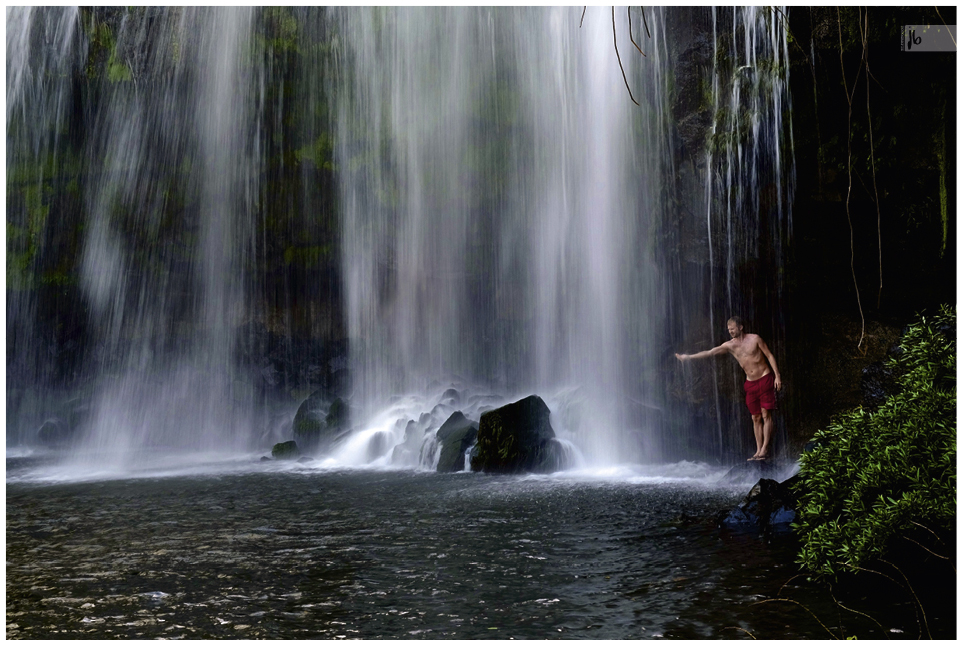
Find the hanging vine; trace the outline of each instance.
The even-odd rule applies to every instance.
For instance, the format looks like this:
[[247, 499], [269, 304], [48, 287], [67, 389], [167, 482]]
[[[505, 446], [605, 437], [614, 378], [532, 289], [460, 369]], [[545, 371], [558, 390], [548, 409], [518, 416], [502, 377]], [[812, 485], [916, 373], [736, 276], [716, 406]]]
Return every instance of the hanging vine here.
[[852, 191], [852, 116], [853, 100], [859, 75], [863, 68], [866, 54], [865, 41], [861, 60], [854, 81], [852, 92], [851, 93], [847, 81], [843, 53], [842, 31], [840, 10], [837, 6], [837, 17], [839, 38], [841, 73], [848, 106], [847, 137], [847, 157], [848, 185], [845, 206], [850, 235], [850, 264], [861, 322], [861, 331], [860, 338], [857, 344], [857, 349], [861, 351], [866, 329], [865, 320], [855, 269], [855, 242], [850, 205], [850, 199]]
[[872, 74], [869, 63], [869, 44], [868, 9], [857, 8], [858, 15], [856, 24], [860, 34], [860, 42], [862, 46], [861, 58], [857, 70], [852, 89], [848, 85], [843, 57], [842, 21], [839, 8], [837, 8], [837, 17], [840, 53], [840, 61], [844, 87], [848, 106], [847, 129], [847, 157], [848, 185], [846, 201], [846, 211], [850, 234], [850, 264], [861, 321], [861, 335], [856, 348], [861, 351], [866, 330], [865, 319], [855, 268], [855, 239], [850, 204], [853, 171], [852, 156], [852, 124], [853, 102], [860, 73], [865, 73], [866, 85], [866, 108], [868, 131], [870, 168], [872, 177], [872, 199], [876, 207], [877, 217], [878, 271], [879, 282], [877, 296], [876, 308], [880, 309], [883, 285], [883, 260], [881, 210], [876, 176], [873, 122], [870, 100], [870, 80], [875, 78]]
[[[613, 41], [615, 51], [624, 82], [630, 98], [635, 105], [640, 106], [639, 102], [635, 99], [630, 88], [618, 49], [617, 40], [615, 18], [615, 8], [613, 5], [611, 14], [612, 18]], [[635, 40], [632, 33], [632, 26], [630, 8], [627, 7], [627, 11], [630, 40], [642, 56], [646, 56], [642, 49]], [[647, 36], [651, 38], [643, 10], [640, 6], [640, 11], [642, 15], [643, 22]], [[587, 6], [583, 6], [583, 10], [580, 20], [579, 28], [581, 28], [584, 18]]]
[[881, 212], [876, 177], [872, 116], [870, 108], [870, 83], [871, 73], [868, 55], [869, 44], [868, 39], [868, 7], [864, 16], [864, 24], [860, 26], [863, 46], [863, 59], [866, 71], [866, 104], [871, 166], [873, 184], [874, 200], [877, 211], [877, 226], [879, 261], [879, 283], [876, 308], [880, 309], [883, 280], [881, 221]]
[[[632, 23], [631, 18], [630, 7], [627, 7], [627, 15], [630, 39], [633, 44], [637, 49], [642, 56], [646, 56], [642, 49], [634, 39], [632, 33]], [[650, 39], [651, 37], [648, 32], [647, 24], [645, 20], [644, 13], [640, 6], [640, 11], [642, 12], [643, 22], [646, 32]], [[614, 6], [613, 8], [613, 19], [614, 17]]]
[[616, 34], [615, 13], [615, 9], [613, 5], [612, 10], [612, 20], [613, 40], [615, 51], [619, 64], [623, 79], [631, 100], [638, 106], [640, 105], [635, 99], [631, 92], [621, 60], [618, 50]]

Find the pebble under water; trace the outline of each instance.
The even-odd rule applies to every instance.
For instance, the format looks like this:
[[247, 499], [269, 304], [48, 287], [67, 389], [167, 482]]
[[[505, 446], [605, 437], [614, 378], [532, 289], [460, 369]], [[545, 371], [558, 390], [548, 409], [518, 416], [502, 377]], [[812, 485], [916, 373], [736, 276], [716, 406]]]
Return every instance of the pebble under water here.
[[[283, 463], [243, 463], [223, 472], [62, 482], [29, 478], [37, 468], [22, 459], [7, 459], [7, 639], [178, 639], [630, 639], [830, 638], [855, 631], [840, 628], [839, 607], [800, 580], [783, 586], [796, 575], [792, 543], [765, 540], [753, 534], [724, 535], [715, 524], [715, 515], [740, 501], [749, 486], [719, 487], [709, 480], [658, 478], [631, 471], [515, 477], [388, 470], [315, 468]], [[883, 637], [861, 625], [859, 634]]]

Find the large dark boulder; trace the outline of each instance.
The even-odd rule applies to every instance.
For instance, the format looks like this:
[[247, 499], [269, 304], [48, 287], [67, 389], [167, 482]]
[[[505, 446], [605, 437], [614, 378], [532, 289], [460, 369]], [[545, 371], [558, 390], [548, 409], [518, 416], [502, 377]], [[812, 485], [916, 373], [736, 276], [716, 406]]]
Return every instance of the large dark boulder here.
[[557, 442], [550, 421], [550, 411], [542, 399], [535, 394], [522, 400], [482, 414], [480, 419], [476, 452], [471, 455], [471, 470], [497, 473], [548, 472], [558, 470]]
[[272, 449], [272, 457], [277, 460], [297, 460], [300, 456], [300, 451], [296, 442], [294, 440], [275, 444]]
[[334, 398], [329, 398], [325, 391], [321, 389], [314, 392], [300, 404], [293, 423], [293, 430], [296, 438], [302, 436], [309, 436], [323, 429], [326, 412], [326, 405], [331, 403]]
[[348, 405], [339, 397], [332, 398], [323, 390], [318, 390], [302, 402], [295, 416], [293, 423], [294, 438], [302, 448], [316, 452], [322, 452], [328, 449], [350, 429], [350, 418]]
[[722, 529], [732, 532], [747, 532], [761, 534], [768, 537], [773, 535], [791, 533], [790, 524], [795, 520], [797, 503], [796, 488], [799, 478], [797, 474], [781, 483], [771, 479], [761, 479], [751, 489], [742, 503], [720, 517], [719, 524]]
[[467, 426], [478, 426], [478, 423], [470, 420], [460, 411], [454, 411], [441, 426], [436, 433], [438, 440], [443, 443], [455, 432]]
[[436, 470], [440, 472], [456, 472], [465, 470], [465, 454], [470, 447], [476, 443], [479, 429], [479, 424], [470, 420], [460, 411], [455, 411], [439, 429], [435, 436], [441, 446], [441, 450]]

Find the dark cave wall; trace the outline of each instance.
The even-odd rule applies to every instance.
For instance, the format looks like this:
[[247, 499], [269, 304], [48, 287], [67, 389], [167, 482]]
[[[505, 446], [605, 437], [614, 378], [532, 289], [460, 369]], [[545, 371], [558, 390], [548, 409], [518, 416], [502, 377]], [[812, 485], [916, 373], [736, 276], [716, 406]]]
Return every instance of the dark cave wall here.
[[[907, 9], [872, 7], [862, 12], [853, 7], [798, 7], [790, 10], [792, 103], [797, 173], [789, 287], [792, 312], [787, 333], [796, 384], [788, 394], [793, 440], [803, 443], [837, 411], [867, 402], [863, 370], [886, 358], [904, 326], [920, 312], [934, 313], [939, 305], [956, 303], [956, 53], [900, 52], [901, 25], [931, 23], [955, 24], [955, 8], [928, 7]], [[851, 141], [851, 176], [846, 142]]]
[[[834, 413], [872, 401], [869, 385], [880, 362], [889, 355], [903, 327], [921, 312], [934, 313], [940, 304], [956, 302], [956, 53], [900, 52], [901, 28], [905, 24], [955, 23], [955, 8], [891, 8], [792, 7], [788, 11], [789, 47], [791, 108], [785, 116], [791, 123], [795, 164], [792, 197], [792, 227], [780, 269], [764, 254], [738, 270], [735, 282], [738, 309], [773, 347], [785, 385], [777, 425], [777, 453], [797, 453], [816, 430], [827, 425]], [[722, 286], [723, 269], [708, 266], [705, 220], [705, 155], [712, 119], [702, 95], [713, 70], [712, 17], [708, 8], [677, 8], [667, 14], [667, 41], [676, 76], [671, 105], [676, 144], [673, 212], [665, 229], [668, 274], [674, 279], [673, 294], [686, 296], [670, 312], [667, 338], [671, 347], [689, 352], [716, 346], [725, 339], [724, 322], [707, 323], [710, 304], [721, 322], [726, 312], [710, 288]], [[673, 409], [690, 411], [688, 424], [679, 428], [681, 455], [716, 428], [722, 429], [719, 455], [736, 457], [740, 443], [749, 441], [750, 421], [744, 406], [739, 368], [729, 359], [710, 360], [711, 371], [686, 379], [670, 357], [663, 365]], [[770, 279], [778, 274], [784, 282], [778, 297]], [[728, 9], [716, 9], [718, 23], [728, 20]]]

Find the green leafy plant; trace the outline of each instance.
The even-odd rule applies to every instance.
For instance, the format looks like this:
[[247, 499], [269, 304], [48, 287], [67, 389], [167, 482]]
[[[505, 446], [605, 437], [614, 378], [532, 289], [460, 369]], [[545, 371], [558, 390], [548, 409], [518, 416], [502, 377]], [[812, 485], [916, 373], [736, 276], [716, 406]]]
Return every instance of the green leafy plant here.
[[800, 475], [802, 483], [796, 527], [802, 543], [798, 561], [806, 569], [821, 577], [832, 577], [839, 571], [857, 571], [872, 560], [882, 558], [895, 538], [908, 537], [925, 550], [934, 541], [934, 530], [954, 531], [956, 516], [956, 438], [955, 307], [943, 307], [935, 317], [922, 316], [904, 333], [899, 352], [887, 362], [897, 379], [899, 389], [875, 411], [859, 408], [838, 416], [830, 426], [814, 435], [812, 450], [802, 454]]

